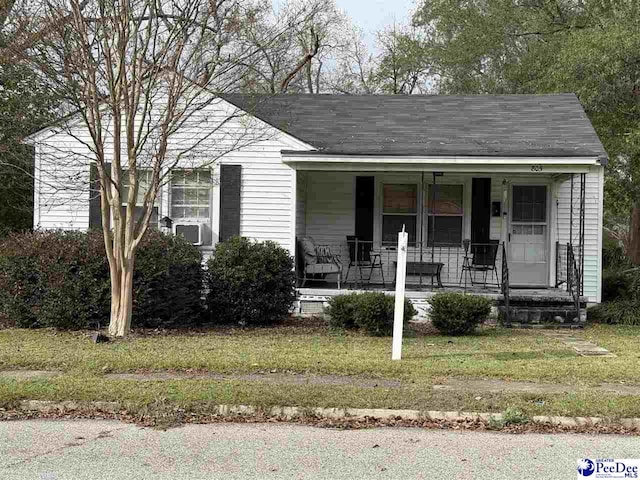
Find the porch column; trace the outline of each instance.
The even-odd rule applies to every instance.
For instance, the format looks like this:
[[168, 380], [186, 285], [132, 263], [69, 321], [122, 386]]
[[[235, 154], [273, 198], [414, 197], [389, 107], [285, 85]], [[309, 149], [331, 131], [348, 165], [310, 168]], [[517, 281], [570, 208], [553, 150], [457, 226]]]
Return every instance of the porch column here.
[[502, 199], [501, 206], [502, 210], [501, 215], [501, 241], [506, 247], [508, 236], [508, 197], [509, 185], [506, 179], [502, 179]]
[[298, 173], [296, 169], [292, 169], [291, 176], [291, 223], [290, 221], [291, 229], [291, 244], [290, 253], [294, 260], [294, 265], [298, 264], [297, 263], [296, 255], [296, 239], [297, 227], [296, 223], [297, 217], [297, 175]]

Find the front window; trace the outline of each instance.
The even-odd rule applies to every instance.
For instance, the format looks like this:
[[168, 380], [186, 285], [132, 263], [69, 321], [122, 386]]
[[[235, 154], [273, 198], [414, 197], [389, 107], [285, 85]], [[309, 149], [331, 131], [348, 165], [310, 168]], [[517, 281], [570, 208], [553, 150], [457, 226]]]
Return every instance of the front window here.
[[383, 184], [383, 207], [382, 240], [385, 243], [393, 243], [397, 242], [398, 232], [402, 231], [403, 224], [405, 226], [405, 230], [408, 234], [408, 243], [416, 243], [417, 217], [417, 208], [418, 188], [417, 184]]
[[171, 218], [175, 221], [186, 221], [190, 223], [198, 223], [211, 224], [210, 208], [211, 192], [211, 174], [210, 170], [176, 170], [172, 172], [171, 187]]
[[463, 231], [463, 185], [455, 185], [438, 184], [434, 185], [429, 185], [426, 202], [427, 206], [427, 218], [428, 244], [445, 245], [458, 245], [462, 243]]

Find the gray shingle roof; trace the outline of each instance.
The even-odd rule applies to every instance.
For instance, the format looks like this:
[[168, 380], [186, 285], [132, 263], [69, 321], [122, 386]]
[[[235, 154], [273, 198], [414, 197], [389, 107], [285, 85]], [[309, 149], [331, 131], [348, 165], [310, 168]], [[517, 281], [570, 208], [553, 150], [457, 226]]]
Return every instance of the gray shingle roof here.
[[449, 96], [439, 95], [280, 95], [272, 96], [226, 95], [225, 99], [281, 130], [315, 147], [319, 152], [336, 154], [444, 156], [455, 155], [499, 156], [598, 156], [606, 159], [606, 152], [574, 93], [548, 95]]

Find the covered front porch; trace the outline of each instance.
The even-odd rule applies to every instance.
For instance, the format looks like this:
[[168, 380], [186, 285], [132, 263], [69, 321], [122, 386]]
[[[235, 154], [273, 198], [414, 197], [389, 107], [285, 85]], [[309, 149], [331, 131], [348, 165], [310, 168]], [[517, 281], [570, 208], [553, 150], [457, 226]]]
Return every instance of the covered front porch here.
[[398, 232], [404, 227], [409, 234], [409, 246], [407, 254], [407, 291], [426, 292], [445, 289], [500, 296], [505, 286], [535, 295], [540, 292], [565, 291], [582, 276], [581, 242], [584, 238], [584, 202], [585, 176], [538, 166], [497, 173], [459, 171], [450, 166], [444, 171], [359, 171], [298, 169], [296, 175], [296, 259], [300, 293], [311, 293], [318, 290], [393, 290], [396, 267]]

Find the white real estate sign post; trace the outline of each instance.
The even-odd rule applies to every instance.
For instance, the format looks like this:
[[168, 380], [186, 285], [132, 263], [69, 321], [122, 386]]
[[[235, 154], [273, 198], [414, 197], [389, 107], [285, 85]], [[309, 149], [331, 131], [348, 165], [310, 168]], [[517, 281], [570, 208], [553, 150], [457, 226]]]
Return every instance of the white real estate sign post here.
[[404, 225], [402, 232], [399, 232], [398, 241], [395, 303], [392, 348], [392, 360], [401, 360], [403, 328], [404, 306], [404, 299], [406, 272], [406, 264], [408, 237], [408, 233], [404, 231]]

